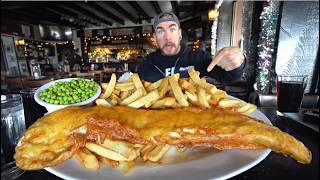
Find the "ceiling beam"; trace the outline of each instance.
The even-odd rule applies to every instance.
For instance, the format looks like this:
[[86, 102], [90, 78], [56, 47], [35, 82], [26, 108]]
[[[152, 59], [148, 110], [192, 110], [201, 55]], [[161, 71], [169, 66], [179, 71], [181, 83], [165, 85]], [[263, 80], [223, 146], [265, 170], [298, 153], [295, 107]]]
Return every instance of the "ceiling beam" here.
[[172, 10], [172, 12], [176, 14], [179, 19], [179, 13], [178, 15], [176, 8], [177, 10], [177, 2], [175, 1], [171, 1], [173, 0], [169, 1], [171, 2]]
[[6, 10], [13, 10], [27, 8], [35, 8], [40, 6], [44, 6], [47, 2], [23, 2], [19, 1], [21, 2], [14, 1], [16, 2], [10, 1], [12, 2], [8, 1], [1, 1], [1, 9]]
[[194, 26], [200, 23], [201, 25], [201, 16], [196, 16], [198, 17], [194, 17], [188, 20], [181, 22], [181, 27], [183, 28], [196, 27]]
[[45, 11], [38, 9], [31, 9], [33, 10], [28, 12], [33, 13], [37, 13], [40, 15], [38, 16], [43, 16], [45, 20], [46, 19], [49, 18], [56, 21], [56, 22], [60, 22], [59, 21], [63, 23], [68, 25], [81, 26], [74, 22], [70, 22], [66, 20], [62, 19], [60, 14], [50, 11]]
[[113, 19], [114, 20], [119, 23], [119, 24], [124, 25], [124, 20], [116, 16], [107, 10], [103, 8], [94, 2], [89, 2], [85, 3], [81, 3], [84, 5], [89, 7], [102, 14], [109, 18]]
[[[52, 9], [46, 8], [46, 10], [60, 15], [60, 19], [63, 20], [65, 20], [72, 23], [77, 24], [84, 26], [87, 26], [89, 23], [82, 20], [76, 17], [72, 17], [68, 15], [66, 15], [62, 13], [58, 12], [54, 9]], [[74, 19], [73, 21], [69, 20], [69, 18], [67, 20], [67, 16], [68, 17], [70, 17]]]
[[14, 20], [20, 20], [26, 22], [27, 24], [31, 23], [36, 24], [40, 24], [40, 20], [32, 18], [32, 17], [25, 14], [23, 14], [19, 12], [14, 12], [10, 10], [11, 11], [6, 10], [2, 10], [1, 13], [1, 19], [6, 18]]
[[156, 2], [158, 1], [150, 1], [157, 14], [160, 14], [162, 11], [158, 3]]
[[55, 9], [56, 10], [59, 12], [61, 12], [65, 14], [69, 14], [69, 15], [80, 19], [94, 25], [99, 26], [100, 26], [100, 23], [99, 23], [95, 21], [89, 20], [90, 19], [80, 17], [78, 13], [74, 13], [74, 12], [66, 8], [61, 5], [62, 6], [58, 6], [60, 7]]
[[138, 22], [136, 18], [134, 18], [134, 16], [127, 11], [118, 4], [116, 2], [110, 1], [104, 1], [102, 2], [109, 6], [113, 8], [113, 9], [117, 11], [129, 19], [134, 23], [137, 24], [137, 22]]
[[53, 17], [48, 17], [38, 13], [39, 12], [34, 11], [31, 13], [30, 11], [24, 10], [26, 11], [11, 11], [8, 13], [5, 14], [12, 15], [13, 17], [11, 18], [15, 19], [19, 19], [23, 20], [37, 24], [55, 25], [62, 26], [67, 26], [73, 28], [82, 29], [83, 27], [79, 25], [75, 24], [73, 24], [67, 21], [61, 20], [59, 18]]
[[67, 7], [76, 11], [80, 13], [79, 14], [85, 15], [85, 16], [93, 18], [99, 21], [103, 22], [103, 23], [111, 26], [112, 24], [111, 22], [104, 19], [96, 15], [84, 8], [80, 6], [75, 3], [71, 3], [73, 4], [64, 4], [65, 6], [67, 5]]
[[[149, 18], [149, 16], [147, 14], [136, 1], [128, 1], [128, 2], [136, 11], [138, 15], [138, 19], [139, 19]], [[149, 19], [146, 20], [150, 23], [152, 21]], [[140, 15], [142, 15], [142, 17], [140, 18]]]
[[201, 9], [203, 12], [203, 10], [207, 10], [212, 8], [214, 7], [214, 3], [213, 5], [209, 4], [197, 4], [196, 6], [192, 5], [187, 5], [177, 6], [176, 8], [176, 12], [191, 12], [195, 9]]
[[96, 26], [101, 25], [95, 22], [92, 22], [90, 21], [79, 17], [77, 14], [70, 11], [66, 11], [62, 10], [62, 12], [60, 8], [50, 9], [52, 8], [46, 8], [46, 10], [54, 12], [61, 15], [61, 16], [65, 16], [69, 17], [68, 16], [75, 19], [77, 21], [81, 23], [82, 24], [86, 24], [86, 26], [90, 24], [93, 25], [98, 25]]

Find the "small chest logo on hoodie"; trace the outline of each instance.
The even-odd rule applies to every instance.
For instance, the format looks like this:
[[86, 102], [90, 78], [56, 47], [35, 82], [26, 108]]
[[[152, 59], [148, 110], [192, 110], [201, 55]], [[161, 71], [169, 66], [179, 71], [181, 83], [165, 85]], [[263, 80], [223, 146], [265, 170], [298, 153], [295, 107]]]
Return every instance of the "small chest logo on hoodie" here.
[[[174, 67], [170, 67], [172, 68], [166, 68], [165, 71], [165, 76], [169, 76], [173, 74], [174, 74]], [[184, 67], [180, 67], [179, 69], [179, 73], [184, 72], [191, 68], [194, 68], [194, 66], [188, 66]]]

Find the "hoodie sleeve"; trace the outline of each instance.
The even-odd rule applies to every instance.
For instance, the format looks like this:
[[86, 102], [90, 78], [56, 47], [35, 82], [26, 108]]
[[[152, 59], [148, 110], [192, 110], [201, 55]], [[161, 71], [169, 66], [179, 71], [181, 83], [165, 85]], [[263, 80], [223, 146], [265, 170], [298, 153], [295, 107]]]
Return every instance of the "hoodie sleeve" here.
[[208, 72], [206, 70], [211, 61], [212, 57], [212, 56], [210, 53], [202, 51], [202, 60], [199, 69], [201, 77], [206, 76], [208, 76], [222, 83], [227, 83], [235, 81], [241, 78], [242, 75], [245, 69], [247, 63], [246, 57], [240, 67], [237, 68], [231, 71], [226, 71], [220, 67], [219, 66], [215, 66], [212, 71]]

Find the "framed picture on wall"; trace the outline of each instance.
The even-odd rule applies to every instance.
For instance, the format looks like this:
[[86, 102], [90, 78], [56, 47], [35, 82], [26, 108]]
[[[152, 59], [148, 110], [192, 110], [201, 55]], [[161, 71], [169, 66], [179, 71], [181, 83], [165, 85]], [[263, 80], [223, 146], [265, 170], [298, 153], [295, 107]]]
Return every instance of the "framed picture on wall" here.
[[15, 48], [14, 39], [12, 36], [9, 36], [1, 35], [1, 40], [3, 47], [4, 51], [4, 55], [7, 66], [7, 71], [8, 71], [10, 75], [18, 75], [19, 73], [17, 59]]

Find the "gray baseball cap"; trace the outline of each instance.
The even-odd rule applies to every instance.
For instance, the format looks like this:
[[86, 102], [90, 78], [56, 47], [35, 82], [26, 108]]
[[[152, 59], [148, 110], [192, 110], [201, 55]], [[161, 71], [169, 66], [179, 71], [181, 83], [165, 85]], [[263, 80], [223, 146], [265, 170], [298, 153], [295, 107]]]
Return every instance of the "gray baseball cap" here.
[[179, 20], [175, 14], [171, 12], [163, 12], [161, 13], [154, 18], [154, 21], [153, 28], [156, 29], [157, 25], [162, 22], [171, 21], [176, 22], [179, 27], [180, 27], [180, 23]]

